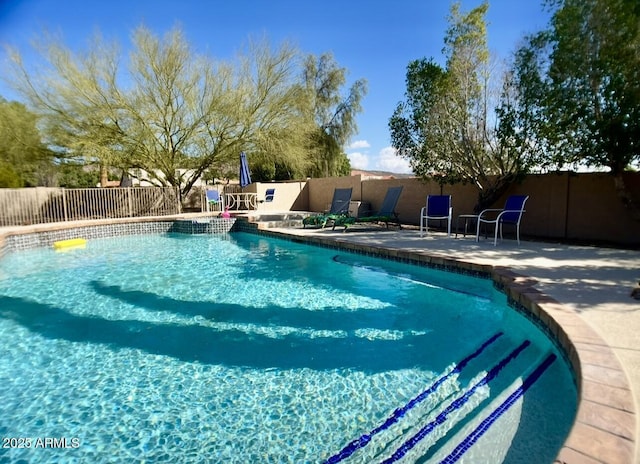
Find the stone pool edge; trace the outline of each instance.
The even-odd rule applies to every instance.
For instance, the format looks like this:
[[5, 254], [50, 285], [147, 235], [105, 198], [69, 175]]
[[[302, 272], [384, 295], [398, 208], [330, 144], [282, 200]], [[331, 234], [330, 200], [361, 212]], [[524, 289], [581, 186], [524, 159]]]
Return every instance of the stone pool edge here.
[[[236, 229], [320, 246], [336, 248], [398, 260], [404, 260], [441, 269], [490, 276], [509, 298], [542, 324], [562, 348], [574, 371], [578, 393], [577, 413], [573, 426], [554, 463], [611, 463], [630, 464], [634, 462], [636, 421], [633, 395], [626, 375], [619, 361], [607, 343], [572, 310], [535, 288], [536, 280], [514, 272], [507, 267], [477, 264], [454, 258], [440, 256], [423, 251], [413, 251], [354, 243], [330, 237], [303, 236], [259, 228], [241, 221], [218, 219], [222, 232]], [[0, 259], [6, 251], [23, 248], [15, 245], [15, 240], [32, 234], [32, 243], [26, 247], [51, 245], [53, 241], [71, 238], [92, 238], [136, 234], [176, 232], [191, 233], [203, 233], [197, 219], [204, 218], [200, 215], [190, 215], [81, 221], [72, 223], [42, 224], [0, 229]], [[184, 229], [176, 231], [175, 223], [183, 223]]]

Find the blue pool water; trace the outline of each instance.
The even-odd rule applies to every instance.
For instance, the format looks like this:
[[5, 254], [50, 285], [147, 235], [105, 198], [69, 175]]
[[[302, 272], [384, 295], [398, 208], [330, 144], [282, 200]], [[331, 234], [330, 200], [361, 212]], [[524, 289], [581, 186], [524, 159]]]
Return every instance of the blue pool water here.
[[576, 408], [576, 392], [568, 366], [550, 341], [539, 330], [506, 304], [506, 297], [494, 289], [490, 281], [244, 233], [217, 236], [171, 234], [90, 240], [85, 248], [57, 252], [49, 247], [6, 254], [0, 261], [0, 430], [0, 462], [218, 462], [222, 463], [525, 462], [552, 462], [571, 426]]

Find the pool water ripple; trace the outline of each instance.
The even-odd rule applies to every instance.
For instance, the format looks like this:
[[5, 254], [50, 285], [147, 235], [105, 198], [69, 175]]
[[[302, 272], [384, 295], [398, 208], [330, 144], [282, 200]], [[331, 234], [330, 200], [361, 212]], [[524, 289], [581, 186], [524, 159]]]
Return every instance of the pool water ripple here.
[[[506, 346], [486, 352], [487, 359], [474, 361], [468, 373], [455, 372], [431, 399], [408, 413], [414, 431], [465, 388], [504, 353], [528, 337], [532, 338], [531, 359], [555, 348], [511, 310], [489, 282], [360, 257], [363, 268], [334, 262], [330, 251], [244, 234], [232, 234], [223, 237], [158, 235], [89, 241], [86, 248], [62, 253], [41, 249], [6, 254], [0, 261], [0, 408], [0, 426], [4, 436], [80, 438], [78, 449], [1, 449], [1, 462], [50, 462], [53, 455], [60, 462], [254, 462], [322, 463], [356, 437], [376, 427], [477, 348], [491, 334], [504, 330]], [[527, 416], [505, 414], [493, 427], [509, 419], [523, 422], [510, 426], [521, 435], [551, 421], [557, 422], [557, 437], [524, 440], [504, 454], [515, 462], [523, 454], [560, 446], [575, 411], [575, 388], [557, 361], [521, 401]], [[371, 444], [372, 455], [353, 455], [347, 462], [364, 462], [406, 440], [408, 431], [392, 430], [386, 443]], [[460, 285], [473, 292], [453, 298], [449, 293], [410, 282], [432, 279], [441, 287]], [[482, 393], [492, 397], [512, 381], [525, 366], [517, 366], [504, 380], [499, 379]], [[485, 453], [491, 432], [473, 446]], [[542, 417], [535, 407], [542, 400], [550, 402]], [[553, 399], [543, 392], [550, 384], [556, 390]], [[464, 425], [454, 425], [451, 432], [457, 433]]]

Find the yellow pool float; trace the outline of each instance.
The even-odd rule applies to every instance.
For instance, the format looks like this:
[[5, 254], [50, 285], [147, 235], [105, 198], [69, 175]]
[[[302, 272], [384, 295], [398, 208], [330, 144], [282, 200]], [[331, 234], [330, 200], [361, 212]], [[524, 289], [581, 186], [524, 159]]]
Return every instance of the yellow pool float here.
[[73, 238], [75, 239], [70, 239], [58, 241], [54, 242], [53, 245], [54, 249], [58, 250], [62, 250], [70, 248], [80, 247], [84, 247], [87, 241], [83, 238]]

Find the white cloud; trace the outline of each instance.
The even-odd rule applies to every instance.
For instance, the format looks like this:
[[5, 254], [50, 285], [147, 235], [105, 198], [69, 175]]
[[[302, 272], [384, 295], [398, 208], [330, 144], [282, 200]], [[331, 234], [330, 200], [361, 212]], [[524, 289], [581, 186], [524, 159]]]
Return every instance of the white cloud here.
[[370, 148], [370, 143], [365, 140], [359, 140], [350, 144], [347, 148], [348, 149], [357, 149]]
[[372, 155], [365, 149], [370, 148], [370, 144], [364, 140], [360, 140], [351, 144], [347, 149], [360, 149], [347, 154], [353, 169], [386, 171], [401, 174], [411, 174], [412, 172], [408, 161], [396, 155], [396, 150], [392, 147], [383, 148], [377, 155]]
[[367, 154], [359, 152], [348, 153], [347, 155], [350, 161], [351, 166], [353, 169], [357, 169], [364, 170], [368, 169], [369, 161], [369, 157]]
[[377, 170], [387, 171], [395, 173], [411, 174], [412, 170], [407, 160], [396, 155], [396, 150], [392, 147], [387, 147], [381, 150], [375, 163], [374, 164], [374, 169]]

